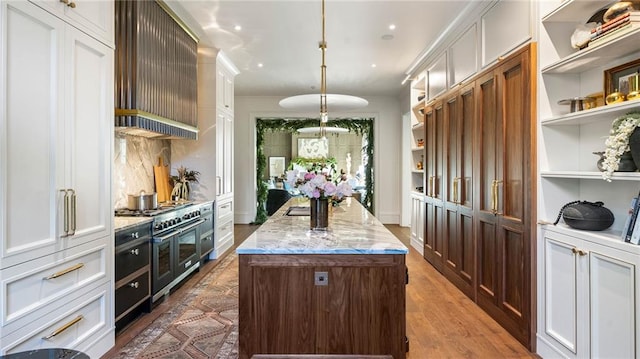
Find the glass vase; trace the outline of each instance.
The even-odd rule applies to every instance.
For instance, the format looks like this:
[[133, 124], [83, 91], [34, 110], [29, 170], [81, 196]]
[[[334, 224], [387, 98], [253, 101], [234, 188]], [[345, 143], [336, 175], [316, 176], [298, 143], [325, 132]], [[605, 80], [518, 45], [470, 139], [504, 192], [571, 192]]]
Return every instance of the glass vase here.
[[328, 230], [329, 220], [329, 200], [326, 198], [310, 198], [310, 229], [316, 231], [324, 231]]

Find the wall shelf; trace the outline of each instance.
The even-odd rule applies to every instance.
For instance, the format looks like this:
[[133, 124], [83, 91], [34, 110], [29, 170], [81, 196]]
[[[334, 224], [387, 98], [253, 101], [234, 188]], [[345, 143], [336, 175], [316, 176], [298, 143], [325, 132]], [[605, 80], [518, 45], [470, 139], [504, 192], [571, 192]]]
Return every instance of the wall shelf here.
[[[602, 176], [602, 172], [580, 171], [541, 171], [540, 173], [541, 177], [546, 178], [580, 179], [597, 180], [604, 181]], [[640, 172], [615, 172], [612, 177], [612, 181], [613, 180], [640, 181]]]
[[634, 110], [640, 111], [640, 99], [638, 99], [615, 104], [602, 106], [595, 108], [571, 113], [542, 120], [542, 126], [559, 125], [579, 125], [603, 121], [603, 116], [609, 118], [612, 120]]

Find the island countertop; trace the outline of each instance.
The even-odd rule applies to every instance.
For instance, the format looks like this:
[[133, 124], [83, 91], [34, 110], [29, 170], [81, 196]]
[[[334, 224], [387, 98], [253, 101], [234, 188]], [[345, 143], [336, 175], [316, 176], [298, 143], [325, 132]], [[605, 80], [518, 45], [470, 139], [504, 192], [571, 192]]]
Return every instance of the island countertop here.
[[289, 216], [284, 214], [291, 206], [308, 207], [310, 201], [306, 198], [296, 197], [288, 201], [236, 249], [236, 254], [406, 254], [408, 250], [386, 227], [355, 199], [347, 198], [338, 206], [332, 207], [329, 217], [329, 231], [310, 231], [310, 216]]

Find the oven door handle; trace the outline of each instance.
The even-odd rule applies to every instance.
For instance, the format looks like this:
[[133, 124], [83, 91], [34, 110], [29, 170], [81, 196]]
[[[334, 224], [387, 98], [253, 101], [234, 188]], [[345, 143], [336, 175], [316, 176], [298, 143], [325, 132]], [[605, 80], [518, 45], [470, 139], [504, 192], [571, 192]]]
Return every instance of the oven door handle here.
[[156, 243], [161, 243], [170, 238], [185, 231], [189, 230], [205, 222], [204, 218], [199, 220], [183, 228], [179, 228], [166, 235], [153, 238], [153, 242]]

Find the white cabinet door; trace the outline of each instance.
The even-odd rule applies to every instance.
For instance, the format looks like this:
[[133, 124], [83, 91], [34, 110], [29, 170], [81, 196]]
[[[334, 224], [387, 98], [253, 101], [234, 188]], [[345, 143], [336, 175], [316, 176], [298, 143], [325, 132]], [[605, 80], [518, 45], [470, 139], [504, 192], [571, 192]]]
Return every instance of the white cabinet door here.
[[539, 331], [546, 343], [550, 343], [556, 353], [567, 357], [582, 358], [636, 358], [637, 328], [638, 320], [636, 311], [637, 281], [638, 276], [637, 255], [574, 237], [550, 231], [544, 231], [544, 243], [542, 257], [542, 291], [541, 320]]
[[30, 0], [34, 3], [61, 18], [67, 21], [110, 46], [114, 47], [114, 3], [110, 1], [80, 0]]
[[[26, 2], [2, 2], [4, 42], [2, 46], [2, 77], [6, 79], [6, 91], [1, 98], [6, 110], [2, 119], [2, 186], [4, 193], [0, 196], [2, 209], [0, 262], [3, 268], [102, 237], [110, 237], [112, 212], [110, 186], [113, 80], [113, 51], [40, 8]], [[65, 195], [61, 190], [75, 190], [76, 201], [65, 203]], [[75, 226], [75, 235], [70, 235]]]
[[543, 273], [545, 282], [544, 299], [546, 306], [544, 312], [544, 332], [566, 348], [570, 353], [577, 354], [578, 318], [578, 269], [575, 255], [572, 250], [576, 247], [564, 238], [564, 241], [553, 236], [544, 236], [544, 269]]
[[590, 345], [590, 357], [597, 358], [636, 358], [636, 303], [635, 299], [636, 285], [636, 269], [634, 264], [622, 258], [615, 258], [608, 253], [598, 252], [596, 247], [588, 253], [589, 279], [585, 297], [590, 299], [589, 316], [591, 330], [589, 339]]
[[493, 7], [482, 16], [481, 23], [481, 38], [482, 60], [482, 67], [488, 66], [504, 55], [528, 41], [532, 36], [531, 3], [528, 1], [498, 1], [494, 7]]
[[76, 228], [72, 241], [76, 242], [81, 239], [85, 241], [111, 235], [111, 220], [113, 215], [111, 210], [111, 148], [113, 128], [113, 50], [78, 30], [68, 32], [68, 56], [65, 62], [67, 67], [66, 86], [64, 94], [67, 106], [64, 123], [68, 156], [67, 186], [74, 190], [77, 198], [74, 213]]
[[0, 244], [0, 264], [2, 268], [51, 252], [57, 247], [60, 234], [57, 215], [60, 207], [58, 189], [64, 188], [64, 151], [63, 140], [65, 129], [62, 122], [64, 109], [63, 58], [65, 24], [57, 18], [29, 3], [17, 2], [2, 2], [0, 11], [2, 16], [1, 77], [5, 80], [0, 105], [5, 110], [0, 113], [0, 157], [0, 190]]
[[233, 194], [233, 137], [234, 133], [233, 124], [233, 117], [227, 114], [226, 112], [219, 109], [217, 114], [216, 133], [216, 162], [217, 188], [217, 196], [228, 196]]

